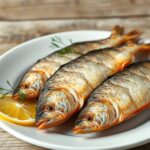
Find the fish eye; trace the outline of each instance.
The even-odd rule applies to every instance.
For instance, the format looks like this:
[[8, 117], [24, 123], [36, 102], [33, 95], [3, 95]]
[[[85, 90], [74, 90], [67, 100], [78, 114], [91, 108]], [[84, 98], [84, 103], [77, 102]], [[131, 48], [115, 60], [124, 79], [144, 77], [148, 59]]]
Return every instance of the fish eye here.
[[93, 119], [93, 117], [92, 116], [88, 116], [87, 119], [87, 121], [92, 121]]
[[28, 87], [29, 89], [29, 85], [25, 84], [24, 86], [23, 84], [23, 88], [27, 89]]
[[93, 121], [94, 119], [92, 115], [88, 115], [84, 117], [84, 120], [89, 121]]
[[43, 109], [47, 112], [50, 112], [55, 110], [54, 106], [50, 105], [48, 106], [47, 106]]
[[29, 88], [29, 86], [27, 85], [25, 85], [24, 88]]

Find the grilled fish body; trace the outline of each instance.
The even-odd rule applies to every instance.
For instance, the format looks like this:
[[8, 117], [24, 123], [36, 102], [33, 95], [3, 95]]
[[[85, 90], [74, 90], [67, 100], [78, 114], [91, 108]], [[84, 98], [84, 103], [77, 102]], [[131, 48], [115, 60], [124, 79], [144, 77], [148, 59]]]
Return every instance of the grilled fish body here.
[[36, 124], [39, 129], [43, 129], [52, 127], [57, 125], [61, 123], [70, 118], [70, 117], [81, 109], [85, 101], [92, 91], [107, 78], [121, 70], [124, 67], [133, 61], [134, 53], [141, 49], [150, 49], [150, 45], [139, 45], [131, 43], [122, 47], [114, 48], [104, 49], [93, 51], [81, 56], [78, 58], [63, 66], [48, 80], [44, 89], [41, 93], [40, 97], [38, 101], [37, 106]]
[[76, 133], [85, 133], [99, 131], [103, 130], [114, 125], [118, 124], [135, 115], [139, 112], [148, 107], [150, 107], [150, 61], [146, 61], [148, 62], [145, 62], [134, 64], [129, 67], [123, 71], [115, 75], [106, 81], [94, 91], [92, 95], [90, 96], [88, 104], [85, 107], [80, 114], [75, 126], [74, 131]]
[[122, 44], [130, 40], [136, 39], [138, 38], [140, 34], [138, 31], [134, 30], [125, 35], [122, 35], [123, 31], [123, 28], [117, 26], [113, 29], [112, 34], [108, 39], [100, 40], [101, 41], [86, 42], [74, 44], [71, 46], [66, 48], [71, 50], [66, 53], [62, 52], [64, 49], [53, 53], [46, 57], [40, 60], [29, 69], [24, 75], [22, 79], [16, 89], [13, 95], [13, 99], [19, 99], [19, 91], [20, 91], [24, 94], [26, 99], [37, 99], [39, 96], [40, 92], [43, 88], [47, 79], [51, 77], [56, 71], [62, 65], [78, 57], [82, 54], [84, 54], [90, 51], [102, 48], [117, 46]]

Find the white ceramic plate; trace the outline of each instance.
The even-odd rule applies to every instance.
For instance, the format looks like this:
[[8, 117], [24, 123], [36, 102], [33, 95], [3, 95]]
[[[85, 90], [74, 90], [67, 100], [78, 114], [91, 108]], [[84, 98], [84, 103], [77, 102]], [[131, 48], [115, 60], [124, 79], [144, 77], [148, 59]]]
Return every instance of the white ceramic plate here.
[[[5, 122], [0, 122], [0, 127], [16, 137], [21, 139], [32, 144], [47, 148], [54, 149], [73, 150], [77, 150], [82, 149], [80, 150], [109, 149], [121, 149], [128, 148], [140, 145], [145, 143], [150, 142], [150, 110], [146, 110], [139, 115], [123, 123], [112, 128], [102, 132], [89, 134], [85, 135], [76, 135], [72, 134], [71, 130], [73, 125], [74, 119], [71, 120], [48, 132], [40, 131], [36, 130], [36, 128], [32, 127], [26, 127], [15, 125]], [[8, 80], [15, 85], [18, 80], [25, 71], [25, 70], [39, 59], [49, 54], [56, 50], [49, 47], [51, 38], [54, 34], [32, 40], [18, 46], [14, 48], [0, 57], [0, 85], [8, 88], [6, 84], [6, 80]], [[83, 41], [100, 39], [105, 38], [109, 36], [110, 32], [102, 31], [76, 31], [74, 32], [67, 32], [63, 33], [55, 34], [65, 40], [66, 44], [69, 41], [66, 39], [72, 39], [74, 42], [79, 41]]]

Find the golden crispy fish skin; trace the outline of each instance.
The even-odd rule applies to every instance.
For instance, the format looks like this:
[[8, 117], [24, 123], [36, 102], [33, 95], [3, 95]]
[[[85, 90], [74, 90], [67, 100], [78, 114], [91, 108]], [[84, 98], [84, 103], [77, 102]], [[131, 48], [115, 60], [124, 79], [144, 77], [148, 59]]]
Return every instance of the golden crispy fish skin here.
[[82, 133], [96, 132], [101, 131], [108, 128], [120, 123], [132, 117], [140, 112], [146, 108], [150, 107], [150, 61], [144, 61], [146, 62], [142, 62], [134, 64], [133, 64], [127, 68], [123, 71], [115, 75], [107, 80], [92, 93], [88, 100], [88, 102], [79, 115], [78, 119], [77, 120], [76, 125], [73, 129], [74, 133], [79, 133], [84, 134]]
[[140, 45], [133, 43], [128, 44], [120, 47], [104, 49], [93, 51], [81, 56], [78, 58], [63, 66], [47, 81], [46, 85], [40, 95], [40, 97], [37, 103], [36, 124], [39, 129], [44, 129], [53, 127], [63, 122], [68, 119], [77, 112], [81, 109], [87, 98], [95, 88], [110, 76], [116, 73], [129, 64], [134, 61], [134, 54], [140, 50], [146, 49], [150, 51], [150, 45]]
[[117, 46], [122, 44], [130, 40], [132, 40], [136, 39], [140, 36], [140, 32], [134, 30], [128, 33], [129, 34], [122, 35], [123, 31], [123, 28], [119, 26], [115, 26], [110, 37], [106, 39], [97, 41], [89, 42], [77, 43], [67, 47], [73, 51], [61, 54], [59, 53], [63, 50], [58, 51], [53, 53], [46, 57], [40, 60], [36, 63], [25, 73], [17, 87], [13, 95], [13, 99], [17, 100], [20, 98], [18, 90], [25, 94], [25, 99], [30, 99], [30, 100], [34, 99], [38, 99], [40, 92], [43, 88], [47, 79], [53, 75], [60, 66], [80, 56], [80, 55], [96, 49], [111, 47]]

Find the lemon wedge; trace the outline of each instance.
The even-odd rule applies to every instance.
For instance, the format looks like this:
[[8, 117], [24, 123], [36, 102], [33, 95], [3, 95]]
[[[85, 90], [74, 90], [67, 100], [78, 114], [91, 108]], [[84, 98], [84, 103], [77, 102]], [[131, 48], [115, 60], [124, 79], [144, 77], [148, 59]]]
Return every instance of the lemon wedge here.
[[16, 101], [12, 99], [12, 95], [8, 95], [2, 98], [0, 98], [0, 120], [4, 120], [12, 123], [21, 125], [26, 126], [31, 126], [35, 125], [35, 121], [36, 107], [36, 102], [34, 101], [20, 100]]

